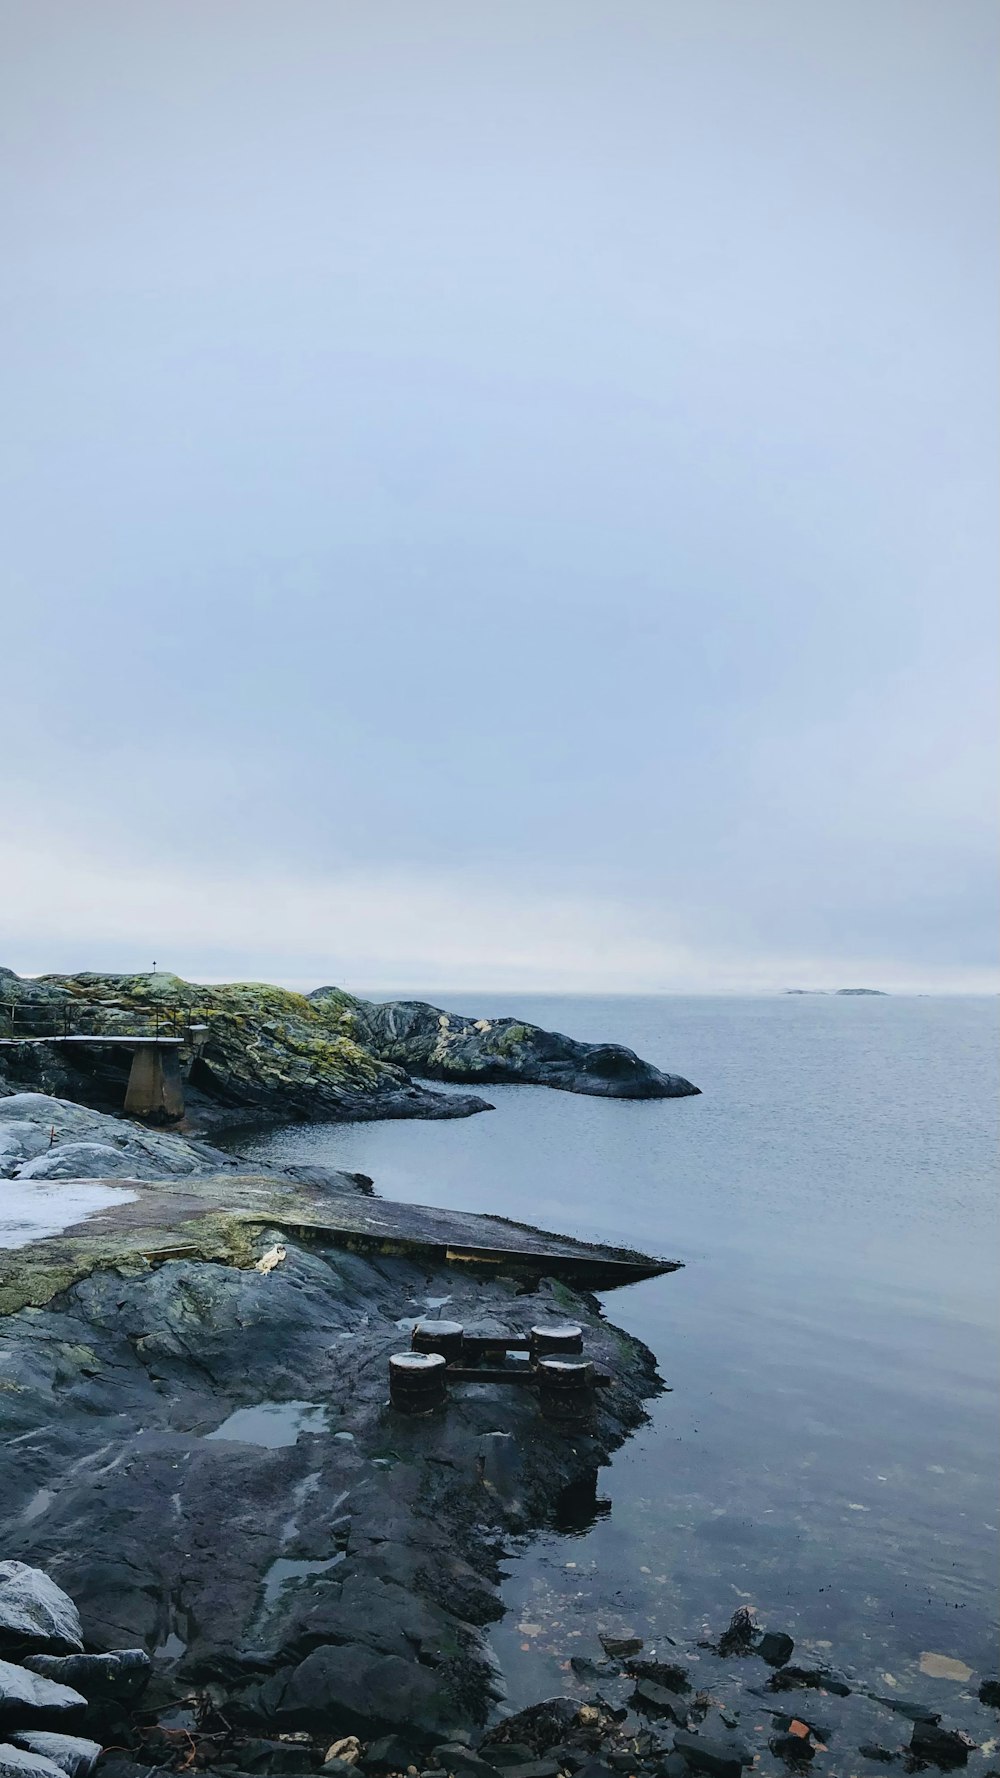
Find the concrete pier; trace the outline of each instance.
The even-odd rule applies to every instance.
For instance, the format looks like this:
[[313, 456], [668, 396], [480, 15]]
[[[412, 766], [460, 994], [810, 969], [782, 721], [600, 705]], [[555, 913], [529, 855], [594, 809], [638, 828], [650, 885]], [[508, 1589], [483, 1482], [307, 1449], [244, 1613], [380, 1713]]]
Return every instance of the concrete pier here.
[[124, 1104], [125, 1115], [155, 1123], [174, 1122], [184, 1115], [183, 1089], [179, 1061], [179, 1044], [153, 1040], [147, 1043], [136, 1043]]

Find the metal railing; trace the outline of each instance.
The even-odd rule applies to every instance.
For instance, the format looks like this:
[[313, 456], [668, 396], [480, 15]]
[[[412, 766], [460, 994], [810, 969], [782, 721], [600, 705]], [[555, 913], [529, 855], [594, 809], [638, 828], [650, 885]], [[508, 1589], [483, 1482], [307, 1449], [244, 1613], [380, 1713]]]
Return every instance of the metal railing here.
[[57, 1038], [75, 1036], [140, 1036], [185, 1038], [192, 1027], [208, 1025], [217, 1014], [203, 1007], [160, 1003], [132, 1006], [116, 1001], [85, 1001], [70, 997], [65, 1000], [49, 1001], [30, 999], [0, 1001], [0, 1035], [11, 1040]]

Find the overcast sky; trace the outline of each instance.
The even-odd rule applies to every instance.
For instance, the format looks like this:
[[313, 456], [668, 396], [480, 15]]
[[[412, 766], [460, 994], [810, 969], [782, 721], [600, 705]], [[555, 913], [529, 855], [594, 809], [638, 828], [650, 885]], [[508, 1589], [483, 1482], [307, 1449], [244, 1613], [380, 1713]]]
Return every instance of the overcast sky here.
[[997, 443], [996, 0], [0, 0], [3, 351], [0, 961], [20, 970], [166, 967], [203, 979], [251, 975], [303, 984], [684, 990], [860, 983], [945, 990], [995, 987], [992, 761]]

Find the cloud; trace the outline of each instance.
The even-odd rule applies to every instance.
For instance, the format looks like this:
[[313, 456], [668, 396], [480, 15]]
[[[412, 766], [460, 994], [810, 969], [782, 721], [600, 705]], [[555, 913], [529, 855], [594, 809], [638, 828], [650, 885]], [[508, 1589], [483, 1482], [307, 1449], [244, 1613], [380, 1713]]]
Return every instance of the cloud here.
[[27, 831], [24, 820], [8, 824], [0, 855], [6, 890], [0, 937], [0, 959], [23, 974], [90, 968], [131, 970], [160, 965], [192, 979], [266, 978], [307, 989], [326, 981], [372, 990], [455, 989], [603, 992], [765, 992], [789, 986], [874, 985], [906, 991], [989, 992], [998, 985], [997, 975], [979, 969], [915, 969], [900, 959], [724, 954], [673, 930], [661, 909], [611, 898], [521, 889], [514, 879], [467, 872], [435, 873], [373, 868], [302, 874], [274, 861], [251, 868], [206, 856], [202, 864], [158, 857], [154, 841], [139, 854], [78, 833]]

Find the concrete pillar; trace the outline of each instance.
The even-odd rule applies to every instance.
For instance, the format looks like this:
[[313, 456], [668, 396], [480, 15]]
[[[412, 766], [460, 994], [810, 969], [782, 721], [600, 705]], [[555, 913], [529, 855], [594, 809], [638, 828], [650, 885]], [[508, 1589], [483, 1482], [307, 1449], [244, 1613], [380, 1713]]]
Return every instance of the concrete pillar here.
[[138, 1045], [134, 1053], [124, 1105], [124, 1114], [155, 1123], [173, 1122], [184, 1115], [184, 1102], [178, 1048], [174, 1046], [162, 1046], [151, 1042]]

